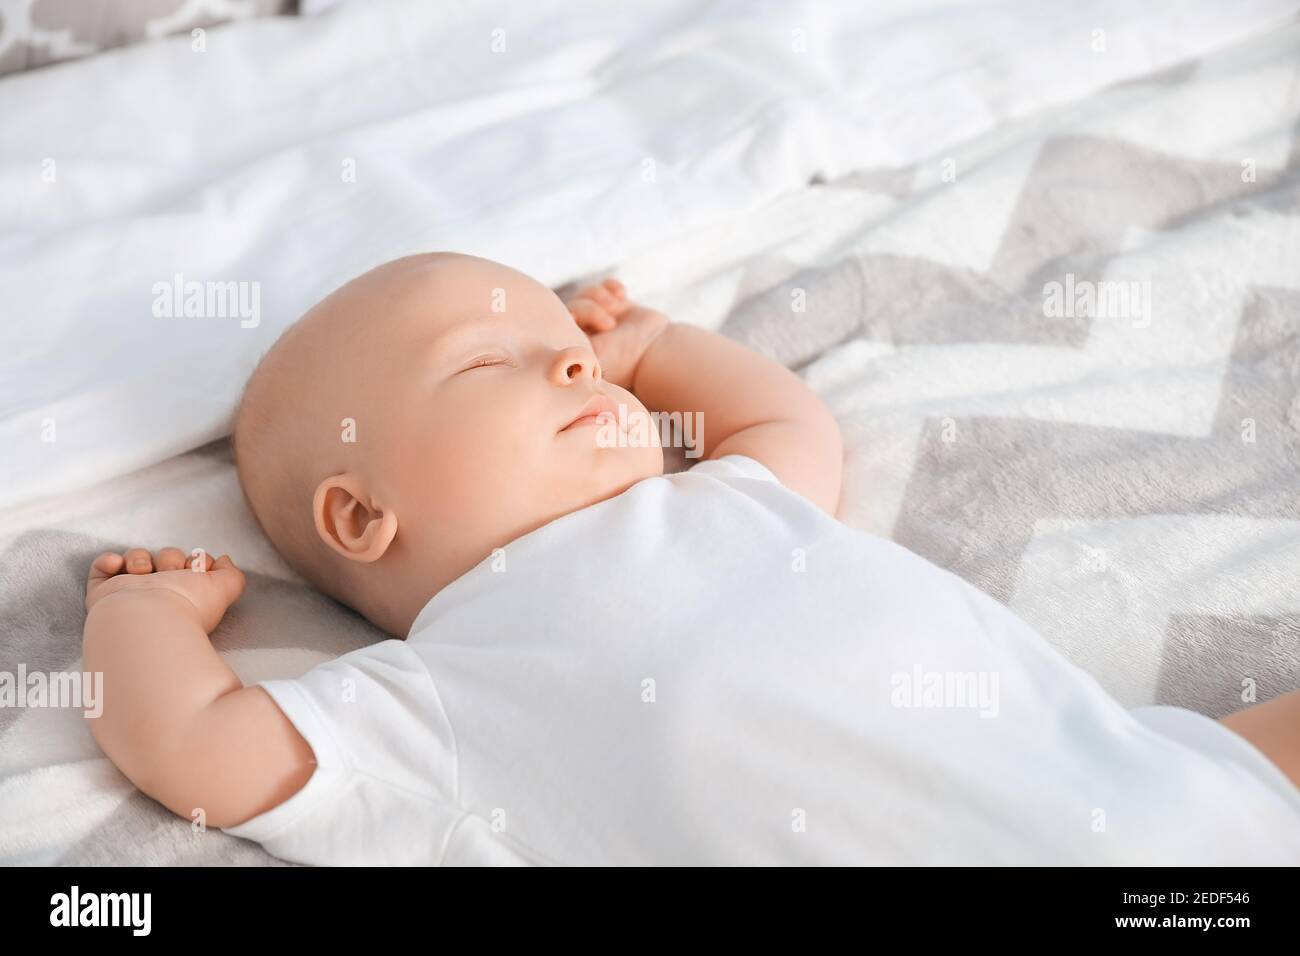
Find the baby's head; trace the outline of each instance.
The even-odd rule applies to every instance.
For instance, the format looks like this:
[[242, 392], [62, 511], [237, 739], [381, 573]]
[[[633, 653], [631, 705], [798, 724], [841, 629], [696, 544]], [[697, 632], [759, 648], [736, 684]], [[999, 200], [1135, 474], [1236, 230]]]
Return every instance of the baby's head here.
[[587, 336], [552, 290], [513, 269], [476, 257], [436, 252], [392, 261], [357, 278], [328, 296], [281, 336], [251, 376], [237, 415], [233, 440], [240, 481], [256, 518], [282, 556], [315, 586], [352, 607], [390, 634], [402, 637], [433, 594], [510, 541], [568, 513], [617, 495], [640, 480], [663, 473], [662, 449], [600, 440], [590, 417], [567, 429], [583, 413], [627, 404], [630, 417], [646, 410], [631, 393], [604, 380]]

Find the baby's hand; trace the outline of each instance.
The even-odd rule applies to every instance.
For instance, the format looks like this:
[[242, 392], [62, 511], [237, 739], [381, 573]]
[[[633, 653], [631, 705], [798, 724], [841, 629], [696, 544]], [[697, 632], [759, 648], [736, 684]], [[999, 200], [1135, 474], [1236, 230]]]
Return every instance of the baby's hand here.
[[637, 305], [628, 299], [624, 286], [617, 279], [607, 278], [600, 284], [579, 289], [566, 303], [578, 324], [588, 335], [605, 379], [615, 385], [630, 389], [639, 363], [649, 346], [670, 323], [663, 313]]
[[230, 605], [237, 601], [244, 589], [245, 577], [227, 555], [215, 560], [201, 550], [190, 559], [179, 549], [173, 547], [160, 550], [155, 558], [147, 549], [135, 548], [121, 554], [107, 552], [98, 556], [92, 564], [87, 580], [85, 601], [87, 612], [110, 595], [124, 591], [169, 590], [187, 599], [196, 610], [206, 633], [211, 634]]

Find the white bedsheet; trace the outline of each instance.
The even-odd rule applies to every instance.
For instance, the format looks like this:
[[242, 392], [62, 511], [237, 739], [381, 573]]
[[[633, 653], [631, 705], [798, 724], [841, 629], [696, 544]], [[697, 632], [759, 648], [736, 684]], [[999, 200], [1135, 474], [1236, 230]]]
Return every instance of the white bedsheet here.
[[[708, 226], [822, 176], [918, 161], [999, 124], [1248, 37], [1294, 13], [1294, 5], [1270, 0], [1147, 3], [1139, 14], [1127, 3], [805, 3], [672, 0], [613, 7], [593, 0], [495, 1], [463, 5], [380, 2], [346, 5], [319, 19], [258, 19], [209, 30], [202, 53], [184, 36], [8, 78], [0, 86], [0, 436], [0, 507], [68, 491], [157, 462], [223, 435], [246, 374], [282, 328], [330, 289], [376, 263], [414, 251], [450, 248], [500, 259], [552, 283], [614, 264], [657, 243]], [[240, 293], [259, 296], [257, 316], [156, 317], [158, 286], [179, 283], [242, 283]]]

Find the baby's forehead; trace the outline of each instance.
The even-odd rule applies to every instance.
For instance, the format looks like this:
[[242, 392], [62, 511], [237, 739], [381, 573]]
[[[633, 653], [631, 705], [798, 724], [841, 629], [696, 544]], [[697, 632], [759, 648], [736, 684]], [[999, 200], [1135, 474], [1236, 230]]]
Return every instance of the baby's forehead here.
[[578, 330], [571, 315], [550, 289], [525, 275], [503, 266], [483, 260], [469, 259], [465, 262], [450, 262], [433, 269], [420, 270], [404, 277], [392, 296], [395, 309], [422, 341], [429, 343], [467, 339], [506, 339], [523, 330], [538, 330], [554, 335]]
[[535, 307], [553, 298], [548, 288], [524, 274], [497, 263], [468, 256], [447, 256], [428, 262], [417, 262], [404, 268], [395, 269], [378, 284], [377, 292], [403, 307], [413, 307], [452, 321], [477, 314], [499, 314], [510, 311], [513, 304]]
[[390, 365], [395, 353], [409, 353], [413, 358], [483, 343], [509, 347], [513, 338], [536, 334], [558, 345], [571, 345], [585, 339], [572, 316], [550, 289], [520, 272], [487, 260], [451, 254], [394, 261], [364, 275], [322, 303], [320, 321], [311, 323], [309, 350], [329, 362], [347, 356], [352, 365], [365, 353]]

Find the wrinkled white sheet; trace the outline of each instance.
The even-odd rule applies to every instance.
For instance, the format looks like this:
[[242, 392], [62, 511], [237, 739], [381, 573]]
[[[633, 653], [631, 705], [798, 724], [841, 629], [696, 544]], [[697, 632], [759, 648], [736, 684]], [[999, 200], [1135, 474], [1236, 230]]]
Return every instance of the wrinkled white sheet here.
[[[1295, 12], [1292, 4], [1260, 0], [1224, 5], [1206, 0], [1132, 5], [1098, 0], [1071, 4], [697, 2], [677, 0], [614, 7], [591, 0], [554, 0], [525, 5], [495, 0], [468, 5], [380, 2], [346, 5], [321, 18], [252, 20], [209, 30], [202, 53], [184, 36], [7, 78], [0, 89], [0, 507], [83, 487], [157, 462], [223, 435], [247, 373], [283, 327], [334, 286], [380, 261], [416, 251], [449, 248], [494, 257], [554, 283], [619, 262], [651, 245], [720, 222], [824, 175], [917, 161], [1008, 121], [1256, 34]], [[177, 282], [238, 283], [258, 312], [222, 317], [158, 317], [156, 287]]]

